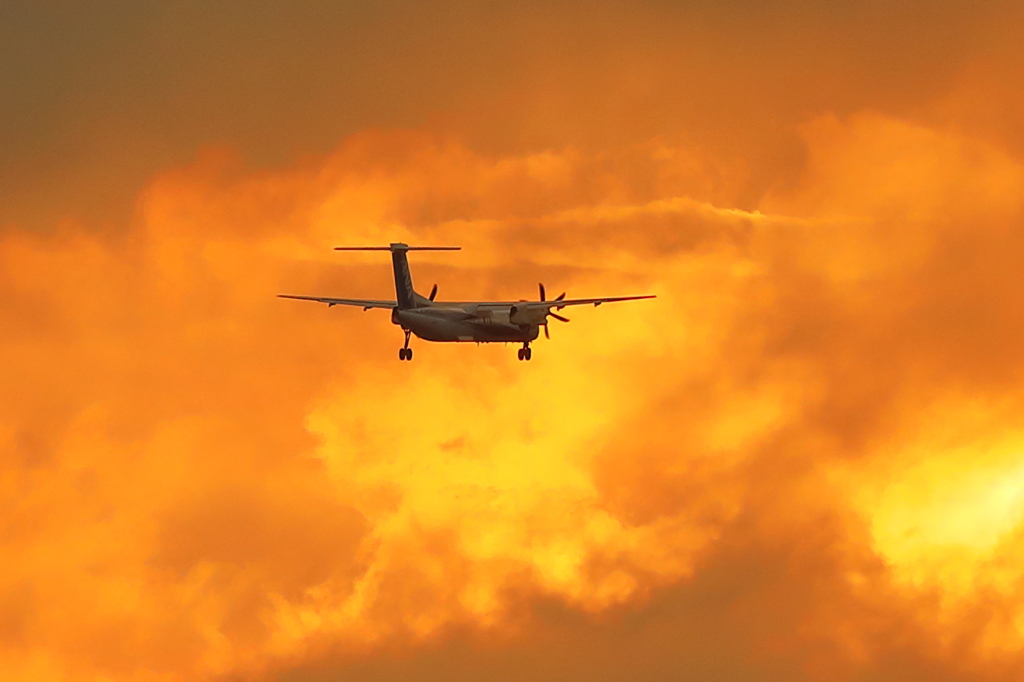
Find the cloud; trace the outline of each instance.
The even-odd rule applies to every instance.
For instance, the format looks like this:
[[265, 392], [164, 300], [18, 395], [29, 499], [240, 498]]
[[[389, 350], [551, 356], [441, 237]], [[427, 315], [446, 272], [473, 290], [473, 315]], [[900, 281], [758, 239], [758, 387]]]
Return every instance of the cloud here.
[[[1018, 662], [1020, 373], [1022, 165], [1011, 152], [967, 131], [866, 113], [813, 118], [802, 128], [805, 164], [796, 182], [780, 184], [753, 207], [738, 208], [750, 170], [686, 144], [623, 145], [597, 154], [579, 147], [533, 153], [482, 153], [450, 135], [373, 129], [351, 136], [323, 161], [256, 173], [221, 149], [155, 178], [140, 197], [130, 230], [104, 233], [69, 221], [50, 234], [7, 229], [0, 240], [0, 449], [0, 545], [0, 664], [10, 679], [188, 679], [477, 678], [482, 665], [509, 679], [706, 679], [1004, 679]], [[372, 255], [338, 256], [330, 246], [397, 241], [463, 244], [460, 255], [417, 255], [413, 273], [421, 290], [437, 281], [443, 299], [530, 297], [538, 283], [579, 295], [655, 292], [658, 300], [575, 311], [525, 366], [503, 347], [422, 346], [412, 364], [393, 360], [400, 338], [385, 316], [277, 300], [276, 292], [382, 296], [391, 286], [387, 263]]]

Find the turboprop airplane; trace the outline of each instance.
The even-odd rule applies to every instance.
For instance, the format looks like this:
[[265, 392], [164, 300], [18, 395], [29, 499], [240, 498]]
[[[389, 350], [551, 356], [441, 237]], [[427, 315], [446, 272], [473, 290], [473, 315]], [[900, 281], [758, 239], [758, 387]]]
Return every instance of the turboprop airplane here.
[[408, 251], [456, 251], [462, 248], [449, 246], [439, 247], [409, 246], [403, 243], [393, 243], [389, 246], [371, 247], [335, 247], [339, 251], [391, 251], [397, 300], [373, 300], [289, 295], [282, 294], [278, 297], [324, 303], [329, 306], [342, 305], [361, 307], [365, 310], [379, 308], [391, 310], [392, 323], [401, 326], [405, 335], [405, 344], [399, 351], [399, 360], [412, 361], [413, 350], [409, 345], [411, 335], [432, 342], [523, 343], [518, 353], [519, 360], [529, 361], [532, 356], [531, 342], [538, 338], [541, 326], [549, 339], [548, 317], [564, 322], [570, 321], [554, 311], [570, 306], [591, 304], [596, 307], [604, 303], [656, 298], [652, 295], [575, 299], [566, 299], [564, 292], [555, 298], [547, 301], [544, 285], [539, 283], [539, 300], [446, 302], [434, 301], [439, 287], [435, 284], [427, 298], [419, 294], [413, 288], [407, 256]]

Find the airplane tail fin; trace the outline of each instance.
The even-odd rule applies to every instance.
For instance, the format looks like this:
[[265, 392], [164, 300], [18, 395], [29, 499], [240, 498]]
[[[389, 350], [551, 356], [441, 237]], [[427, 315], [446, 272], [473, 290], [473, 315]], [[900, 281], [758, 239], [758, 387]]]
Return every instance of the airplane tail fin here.
[[396, 289], [396, 295], [399, 309], [408, 309], [420, 307], [428, 300], [416, 293], [413, 288], [411, 274], [407, 258], [407, 251], [454, 251], [462, 249], [456, 246], [410, 246], [403, 243], [393, 243], [388, 246], [354, 247], [335, 247], [335, 250], [344, 251], [391, 251]]

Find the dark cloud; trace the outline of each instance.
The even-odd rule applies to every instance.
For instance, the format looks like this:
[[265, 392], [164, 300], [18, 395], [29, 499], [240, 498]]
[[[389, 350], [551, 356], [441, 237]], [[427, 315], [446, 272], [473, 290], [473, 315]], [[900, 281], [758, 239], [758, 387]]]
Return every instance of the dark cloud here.
[[502, 152], [576, 144], [598, 149], [668, 135], [705, 143], [722, 155], [741, 156], [757, 166], [743, 200], [749, 208], [799, 155], [791, 126], [823, 110], [847, 113], [865, 108], [912, 116], [945, 92], [952, 78], [1019, 21], [1012, 4], [951, 1], [899, 7], [877, 2], [809, 3], [590, 3], [586, 8], [545, 4], [375, 2], [334, 3], [312, 0], [295, 3], [90, 3], [6, 3], [0, 28], [0, 86], [9, 94], [0, 113], [1, 181], [5, 189], [0, 222], [42, 227], [74, 215], [121, 226], [131, 215], [133, 198], [146, 179], [169, 165], [187, 162], [204, 145], [225, 144], [238, 148], [246, 160], [260, 167], [330, 150], [342, 137], [369, 126], [427, 126], [455, 133], [484, 148]]

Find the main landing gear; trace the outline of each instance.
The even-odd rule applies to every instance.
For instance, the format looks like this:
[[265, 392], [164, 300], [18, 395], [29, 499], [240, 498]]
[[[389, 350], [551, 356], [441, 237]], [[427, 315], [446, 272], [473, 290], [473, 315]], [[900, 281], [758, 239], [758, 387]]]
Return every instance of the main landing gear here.
[[403, 348], [399, 349], [399, 359], [403, 361], [411, 361], [413, 357], [413, 350], [409, 346], [411, 332], [407, 330], [405, 332], [405, 344]]
[[532, 350], [529, 346], [529, 342], [523, 344], [522, 348], [518, 350], [518, 359], [521, 361], [529, 361], [532, 356]]

